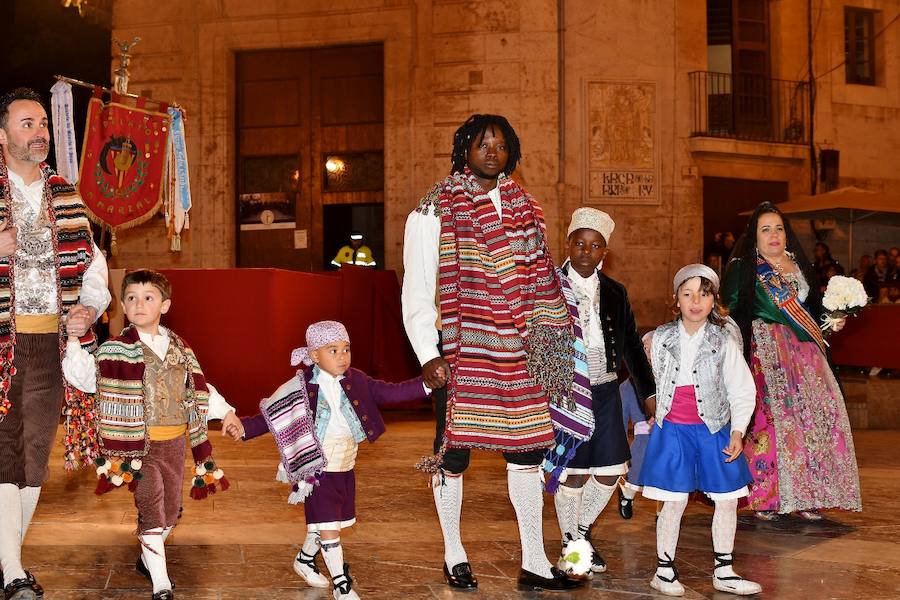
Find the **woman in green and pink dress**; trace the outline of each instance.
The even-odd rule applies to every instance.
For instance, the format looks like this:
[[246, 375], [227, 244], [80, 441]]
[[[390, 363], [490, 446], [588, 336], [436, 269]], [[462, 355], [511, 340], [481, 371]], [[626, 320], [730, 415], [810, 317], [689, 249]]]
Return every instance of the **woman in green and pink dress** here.
[[759, 518], [767, 520], [777, 519], [778, 515], [796, 512], [808, 520], [821, 520], [820, 509], [834, 508], [861, 511], [859, 479], [853, 441], [843, 395], [828, 360], [825, 343], [818, 323], [822, 298], [814, 273], [787, 219], [772, 203], [764, 202], [757, 207], [735, 249], [726, 271], [722, 288], [722, 299], [742, 331], [745, 354], [757, 385], [757, 403], [744, 448], [754, 480], [748, 502]]

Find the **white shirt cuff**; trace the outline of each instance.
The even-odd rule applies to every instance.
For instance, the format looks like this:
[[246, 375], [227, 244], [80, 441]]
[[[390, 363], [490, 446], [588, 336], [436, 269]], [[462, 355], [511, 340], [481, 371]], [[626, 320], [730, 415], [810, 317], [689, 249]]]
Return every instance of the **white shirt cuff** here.
[[237, 412], [216, 389], [213, 385], [207, 382], [207, 386], [209, 391], [208, 410], [207, 420], [221, 420], [231, 411]]
[[96, 363], [93, 355], [84, 350], [78, 341], [71, 340], [67, 342], [65, 355], [62, 360], [62, 368], [64, 376], [69, 383], [80, 390], [87, 393], [93, 393], [97, 392], [96, 379]]

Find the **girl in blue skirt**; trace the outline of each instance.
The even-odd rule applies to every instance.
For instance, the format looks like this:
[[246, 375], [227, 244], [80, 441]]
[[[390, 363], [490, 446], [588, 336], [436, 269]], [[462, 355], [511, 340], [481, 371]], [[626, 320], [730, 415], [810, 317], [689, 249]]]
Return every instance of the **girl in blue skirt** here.
[[657, 430], [650, 437], [639, 481], [645, 497], [664, 502], [657, 523], [658, 566], [650, 584], [653, 589], [670, 596], [682, 596], [685, 591], [679, 580], [674, 561], [682, 516], [692, 491], [701, 490], [715, 502], [712, 530], [714, 561], [713, 585], [716, 590], [742, 595], [760, 593], [761, 585], [738, 576], [732, 568], [738, 499], [748, 495], [747, 484], [753, 480], [742, 452], [744, 436], [755, 406], [755, 387], [751, 373], [744, 359], [737, 329], [726, 319], [717, 299], [719, 280], [714, 270], [700, 264], [690, 264], [678, 271], [673, 282], [676, 319], [656, 329], [651, 343], [652, 364], [657, 390], [654, 409]]

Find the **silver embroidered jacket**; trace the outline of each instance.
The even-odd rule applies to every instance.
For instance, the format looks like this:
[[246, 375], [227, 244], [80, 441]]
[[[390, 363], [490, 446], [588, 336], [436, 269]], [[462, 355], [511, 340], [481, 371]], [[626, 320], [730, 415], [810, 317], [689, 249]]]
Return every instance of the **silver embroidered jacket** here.
[[652, 363], [657, 389], [656, 424], [661, 427], [666, 416], [671, 409], [677, 380], [681, 369], [691, 369], [690, 378], [693, 382], [699, 416], [711, 433], [716, 433], [731, 421], [731, 432], [737, 431], [745, 433], [755, 407], [755, 386], [750, 370], [743, 358], [738, 340], [725, 329], [710, 323], [704, 328], [704, 338], [691, 365], [681, 365], [681, 355], [679, 321], [675, 320], [657, 328], [653, 336]]

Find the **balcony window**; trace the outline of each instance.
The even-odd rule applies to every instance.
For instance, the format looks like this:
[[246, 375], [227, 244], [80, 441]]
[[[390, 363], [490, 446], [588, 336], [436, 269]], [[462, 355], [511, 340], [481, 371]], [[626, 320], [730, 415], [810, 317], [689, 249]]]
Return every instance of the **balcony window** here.
[[851, 7], [845, 7], [845, 52], [846, 82], [850, 84], [875, 85], [875, 11]]
[[693, 117], [692, 135], [795, 144], [808, 144], [809, 125], [808, 108], [808, 82], [782, 80], [751, 74], [737, 74], [697, 71], [690, 73]]

